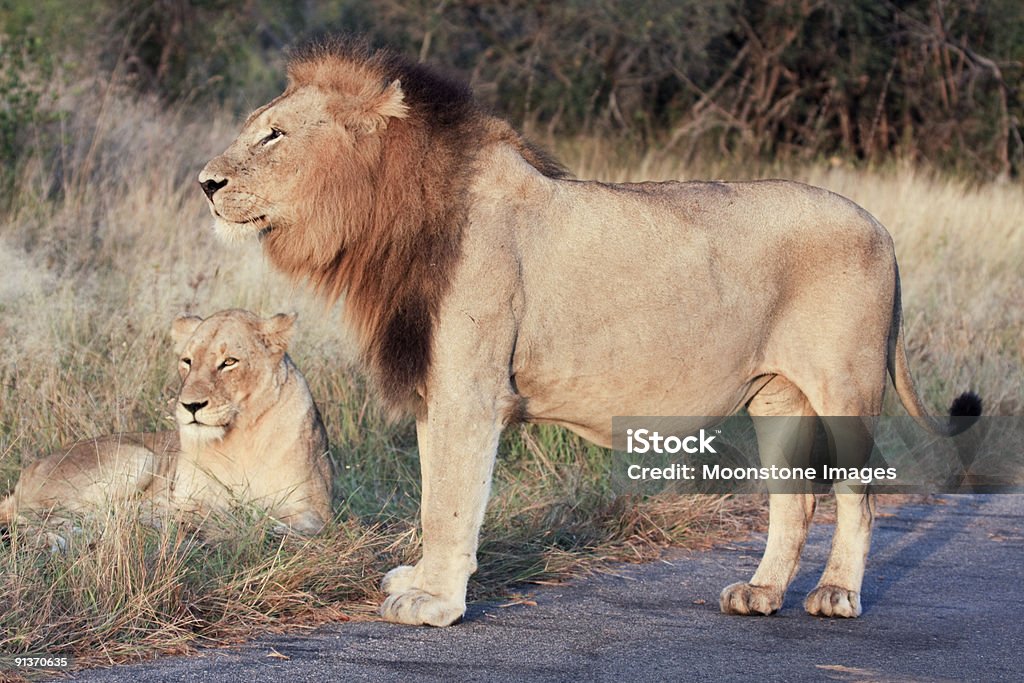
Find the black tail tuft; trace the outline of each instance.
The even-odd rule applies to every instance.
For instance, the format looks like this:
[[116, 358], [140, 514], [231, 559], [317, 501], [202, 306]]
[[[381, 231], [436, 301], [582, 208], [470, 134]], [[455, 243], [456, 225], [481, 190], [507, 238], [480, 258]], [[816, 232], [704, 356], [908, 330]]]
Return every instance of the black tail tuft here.
[[964, 431], [974, 424], [982, 414], [983, 401], [976, 393], [968, 391], [963, 393], [952, 402], [950, 409], [950, 434], [955, 435]]
[[975, 392], [964, 392], [953, 401], [950, 408], [950, 416], [955, 417], [979, 417], [982, 413], [982, 400]]
[[5, 523], [0, 523], [0, 547], [9, 547], [11, 539], [10, 538], [10, 531], [9, 526]]

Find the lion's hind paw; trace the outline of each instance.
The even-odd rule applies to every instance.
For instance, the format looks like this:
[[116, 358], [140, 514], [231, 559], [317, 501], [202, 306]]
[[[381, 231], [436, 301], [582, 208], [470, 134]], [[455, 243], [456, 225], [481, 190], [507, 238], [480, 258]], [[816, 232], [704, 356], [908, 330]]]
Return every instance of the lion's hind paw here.
[[720, 608], [723, 613], [743, 615], [771, 615], [781, 607], [784, 595], [782, 590], [768, 586], [757, 586], [743, 582], [738, 582], [727, 586], [720, 595]]
[[853, 618], [858, 617], [862, 611], [859, 592], [833, 585], [822, 585], [814, 589], [806, 598], [804, 604], [805, 610], [810, 614], [815, 616]]

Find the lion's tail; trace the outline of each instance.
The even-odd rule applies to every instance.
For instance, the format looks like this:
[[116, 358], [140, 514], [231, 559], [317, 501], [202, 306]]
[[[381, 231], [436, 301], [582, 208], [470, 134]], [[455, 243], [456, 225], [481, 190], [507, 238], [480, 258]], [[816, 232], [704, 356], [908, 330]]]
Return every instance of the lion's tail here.
[[953, 436], [967, 429], [977, 421], [982, 411], [982, 400], [976, 393], [969, 391], [963, 393], [953, 400], [949, 410], [949, 417], [945, 419], [937, 418], [928, 414], [923, 404], [910, 373], [904, 340], [899, 273], [897, 269], [893, 314], [888, 343], [888, 371], [902, 403], [907, 411], [922, 426], [937, 435]]

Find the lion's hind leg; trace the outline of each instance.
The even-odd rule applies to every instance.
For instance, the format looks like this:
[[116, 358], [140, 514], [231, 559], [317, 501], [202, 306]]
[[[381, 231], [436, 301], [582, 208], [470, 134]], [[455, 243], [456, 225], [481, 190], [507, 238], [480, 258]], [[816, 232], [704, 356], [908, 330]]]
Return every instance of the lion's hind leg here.
[[[861, 613], [860, 592], [870, 545], [874, 511], [867, 484], [857, 480], [835, 481], [835, 493], [837, 510], [835, 531], [828, 561], [816, 588], [809, 593], [804, 603], [805, 610], [811, 615], [829, 617], [858, 617]], [[841, 467], [861, 468], [866, 464], [871, 453], [872, 439], [870, 420], [857, 417], [833, 417], [824, 419], [837, 465]]]
[[[720, 595], [720, 608], [725, 613], [748, 615], [768, 615], [777, 611], [782, 605], [786, 590], [797, 570], [800, 556], [815, 507], [814, 493], [787, 490], [770, 492], [769, 532], [765, 552], [755, 574], [749, 582], [739, 582], [725, 588]], [[775, 376], [755, 397], [747, 407], [753, 419], [762, 466], [806, 467], [813, 445], [816, 417], [807, 400], [797, 387], [781, 376]]]

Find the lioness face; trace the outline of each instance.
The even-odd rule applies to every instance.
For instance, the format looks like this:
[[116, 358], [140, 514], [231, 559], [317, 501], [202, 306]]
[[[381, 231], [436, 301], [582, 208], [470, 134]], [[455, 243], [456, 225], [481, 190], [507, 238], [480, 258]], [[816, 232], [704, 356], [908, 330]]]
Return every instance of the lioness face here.
[[257, 416], [268, 406], [275, 400], [275, 389], [283, 380], [283, 358], [295, 316], [279, 315], [269, 319], [263, 319], [244, 311], [224, 311], [204, 320], [194, 317], [180, 317], [173, 322], [172, 333], [179, 356], [178, 370], [182, 382], [176, 403], [175, 414], [182, 436], [204, 441], [222, 439], [247, 415]]

